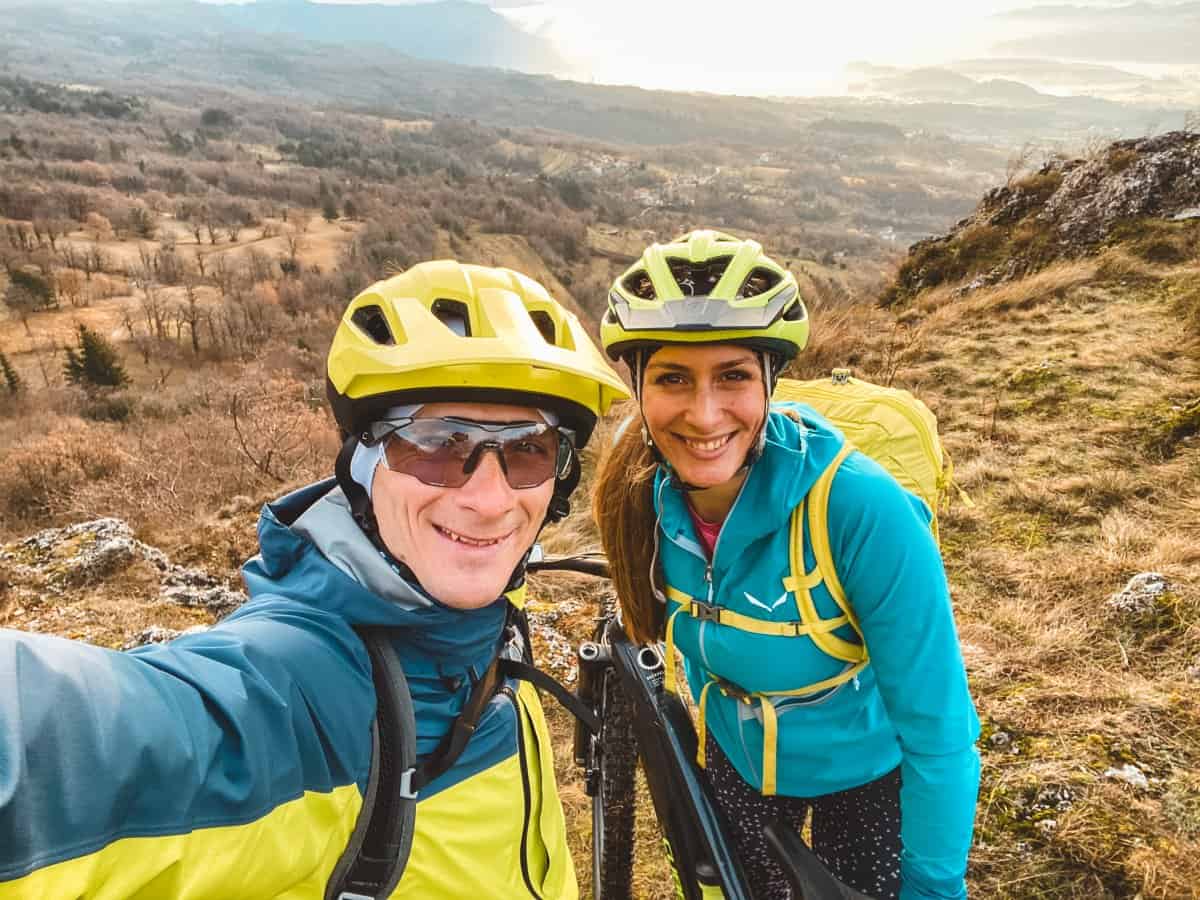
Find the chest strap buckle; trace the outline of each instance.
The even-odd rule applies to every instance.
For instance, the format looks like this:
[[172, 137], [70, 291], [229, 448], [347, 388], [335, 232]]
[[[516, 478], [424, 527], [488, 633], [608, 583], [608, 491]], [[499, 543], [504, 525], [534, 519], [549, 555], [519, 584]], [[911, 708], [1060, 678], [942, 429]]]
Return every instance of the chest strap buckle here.
[[709, 621], [720, 624], [721, 608], [693, 599], [688, 610], [689, 614], [700, 622]]

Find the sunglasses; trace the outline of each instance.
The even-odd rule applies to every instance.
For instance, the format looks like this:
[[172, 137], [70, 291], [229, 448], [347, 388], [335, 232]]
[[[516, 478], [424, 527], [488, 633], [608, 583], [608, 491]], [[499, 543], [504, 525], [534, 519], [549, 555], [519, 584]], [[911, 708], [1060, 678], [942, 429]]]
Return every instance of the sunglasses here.
[[563, 478], [569, 472], [574, 453], [573, 436], [570, 430], [538, 422], [483, 422], [455, 417], [439, 417], [374, 422], [364, 437], [370, 446], [383, 441], [385, 465], [392, 471], [412, 476], [430, 486], [459, 488], [466, 484], [488, 450], [495, 452], [507, 483], [513, 489], [533, 488], [552, 478]]

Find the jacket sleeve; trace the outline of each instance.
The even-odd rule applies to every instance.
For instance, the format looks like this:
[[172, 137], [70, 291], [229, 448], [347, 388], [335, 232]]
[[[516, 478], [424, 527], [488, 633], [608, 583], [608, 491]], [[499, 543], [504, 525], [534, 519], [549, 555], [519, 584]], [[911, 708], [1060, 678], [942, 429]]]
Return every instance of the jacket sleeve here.
[[856, 452], [836, 475], [831, 494], [829, 520], [839, 577], [861, 625], [878, 686], [902, 750], [901, 776], [902, 900], [921, 898], [964, 898], [967, 856], [971, 842], [981, 766], [975, 745], [980, 726], [969, 692], [941, 557], [929, 527], [930, 513], [921, 501], [903, 489], [875, 463]]
[[0, 630], [0, 899], [60, 897], [218, 898], [310, 895], [303, 886], [324, 884], [354, 825], [369, 767], [374, 695], [365, 648], [344, 621], [294, 602], [262, 597], [211, 630], [126, 654], [47, 636]]

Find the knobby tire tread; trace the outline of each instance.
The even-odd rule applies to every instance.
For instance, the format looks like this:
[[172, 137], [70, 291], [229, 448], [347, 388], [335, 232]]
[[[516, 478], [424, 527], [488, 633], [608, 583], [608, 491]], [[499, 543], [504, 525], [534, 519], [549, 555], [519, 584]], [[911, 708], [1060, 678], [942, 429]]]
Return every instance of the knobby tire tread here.
[[630, 900], [632, 896], [632, 877], [636, 807], [635, 783], [637, 752], [632, 706], [621, 687], [617, 671], [609, 669], [604, 680], [601, 743], [603, 755], [603, 776], [599, 790], [593, 800], [593, 828], [600, 824], [603, 830], [603, 850], [599, 853], [594, 834], [593, 841], [598, 881], [593, 887], [596, 900]]

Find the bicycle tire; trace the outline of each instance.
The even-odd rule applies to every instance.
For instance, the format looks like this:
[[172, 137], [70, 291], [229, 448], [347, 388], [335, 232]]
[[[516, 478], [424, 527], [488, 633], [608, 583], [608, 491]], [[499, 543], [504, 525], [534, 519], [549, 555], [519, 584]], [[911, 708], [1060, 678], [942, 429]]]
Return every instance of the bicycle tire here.
[[619, 676], [610, 666], [603, 671], [601, 688], [597, 693], [601, 728], [596, 747], [599, 759], [599, 780], [592, 804], [593, 900], [629, 900], [632, 896], [632, 871], [636, 809], [635, 780], [637, 753], [631, 704], [621, 687]]

